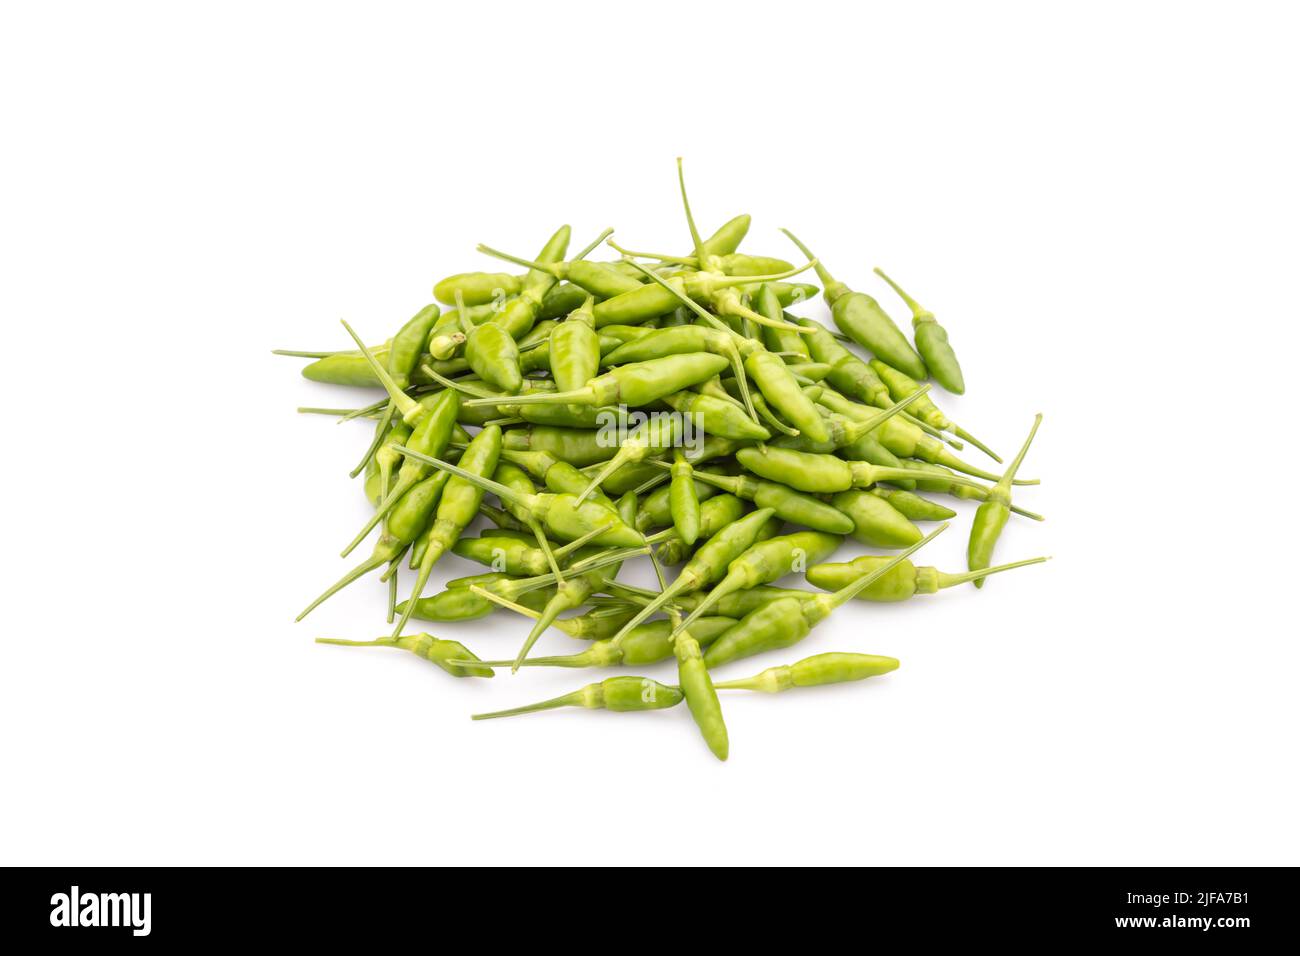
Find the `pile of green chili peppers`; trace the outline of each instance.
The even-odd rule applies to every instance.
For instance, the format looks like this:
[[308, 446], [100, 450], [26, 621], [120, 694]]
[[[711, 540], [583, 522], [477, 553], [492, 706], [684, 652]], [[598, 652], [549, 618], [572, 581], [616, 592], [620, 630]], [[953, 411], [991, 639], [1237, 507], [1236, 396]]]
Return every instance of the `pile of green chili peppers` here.
[[[945, 328], [882, 270], [874, 270], [912, 312], [912, 341], [873, 297], [839, 282], [803, 242], [784, 229], [803, 261], [738, 252], [751, 218], [738, 215], [705, 239], [696, 229], [678, 159], [678, 181], [692, 246], [682, 254], [636, 252], [612, 241], [609, 229], [571, 254], [569, 226], [559, 228], [532, 258], [479, 246], [514, 269], [449, 275], [434, 285], [434, 298], [383, 343], [369, 345], [344, 321], [352, 345], [332, 352], [277, 351], [313, 360], [302, 373], [315, 382], [382, 390], [375, 401], [355, 407], [298, 409], [375, 425], [356, 470], [374, 513], [343, 550], [344, 557], [375, 534], [371, 552], [305, 608], [299, 620], [342, 588], [375, 571], [387, 586], [389, 634], [367, 642], [318, 637], [319, 643], [391, 647], [411, 651], [455, 677], [491, 678], [499, 668], [677, 665], [677, 683], [617, 675], [543, 702], [473, 716], [477, 720], [570, 706], [617, 711], [667, 710], [683, 703], [713, 754], [726, 760], [730, 745], [718, 691], [776, 692], [879, 676], [898, 667], [896, 658], [856, 653], [822, 653], [745, 678], [715, 681], [713, 671], [741, 658], [793, 645], [848, 600], [894, 602], [968, 583], [979, 589], [992, 574], [1046, 561], [1045, 556], [994, 564], [997, 539], [1011, 518], [1043, 519], [1012, 501], [1015, 490], [1038, 482], [1017, 476], [1042, 418], [1040, 414], [1009, 465], [939, 409], [931, 385], [962, 395], [965, 379]], [[529, 619], [529, 632], [514, 657], [482, 660], [459, 641], [411, 631], [410, 620], [463, 623], [505, 610]], [[931, 494], [977, 501], [965, 571], [950, 574], [909, 559], [958, 514]], [[795, 279], [809, 270], [818, 277], [836, 330], [786, 310], [820, 291]], [[448, 555], [486, 568], [429, 593], [431, 570]], [[590, 644], [576, 653], [531, 657], [533, 644], [551, 628]], [[622, 567], [648, 557], [660, 587], [648, 590], [618, 579]], [[847, 539], [886, 553], [829, 561]], [[956, 455], [968, 443], [993, 459], [1000, 471], [989, 471]], [[797, 572], [818, 590], [775, 586]], [[408, 591], [398, 585], [403, 563], [416, 574]], [[618, 259], [589, 259], [606, 240]], [[927, 535], [917, 522], [942, 522]]]

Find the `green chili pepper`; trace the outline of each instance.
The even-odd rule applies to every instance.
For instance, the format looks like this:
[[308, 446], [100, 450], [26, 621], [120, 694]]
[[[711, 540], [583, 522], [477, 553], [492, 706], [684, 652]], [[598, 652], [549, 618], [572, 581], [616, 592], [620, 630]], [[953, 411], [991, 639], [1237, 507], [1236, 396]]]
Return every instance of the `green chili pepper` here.
[[[954, 479], [958, 477], [951, 471], [939, 465], [905, 458], [899, 463], [905, 468], [916, 473], [915, 484], [922, 490], [950, 495], [963, 500], [987, 501], [991, 488], [977, 484], [956, 483]], [[1019, 507], [1013, 503], [1010, 507], [1012, 512], [1039, 521], [1044, 520], [1042, 516]]]
[[372, 507], [377, 507], [384, 497], [383, 478], [379, 468], [378, 455], [375, 455], [367, 464], [363, 481], [364, 493]]
[[433, 288], [434, 297], [440, 302], [450, 305], [455, 303], [458, 293], [466, 304], [474, 306], [503, 300], [507, 297], [517, 295], [522, 289], [522, 277], [501, 273], [472, 272], [452, 275], [440, 280]]
[[435, 664], [454, 677], [494, 677], [494, 671], [490, 668], [470, 663], [450, 664], [451, 659], [469, 662], [477, 662], [477, 657], [458, 641], [437, 639], [426, 633], [415, 635], [377, 639], [373, 641], [360, 641], [325, 638], [317, 638], [315, 643], [348, 646], [370, 646], [393, 647], [409, 651]]
[[[445, 590], [435, 595], [420, 598], [411, 611], [411, 617], [436, 622], [454, 622], [478, 619], [491, 613], [498, 607], [492, 601], [471, 590], [471, 584], [485, 585], [497, 581], [510, 579], [509, 574], [491, 573], [463, 578], [448, 583]], [[553, 588], [544, 588], [526, 593], [520, 597], [521, 604], [535, 611], [541, 609], [553, 594]], [[396, 613], [405, 613], [409, 602], [402, 602], [396, 606]]]
[[[932, 594], [944, 589], [975, 581], [989, 575], [1047, 561], [1048, 557], [1038, 557], [979, 570], [955, 574], [943, 573], [934, 567], [916, 566], [910, 561], [901, 562], [859, 594], [857, 600], [886, 603], [906, 600], [918, 594]], [[809, 583], [824, 590], [837, 590], [844, 587], [887, 562], [889, 558], [873, 555], [863, 555], [849, 562], [820, 564], [808, 569], [806, 576]]]
[[868, 546], [889, 549], [905, 547], [921, 539], [922, 533], [910, 520], [891, 505], [889, 501], [864, 491], [854, 489], [836, 494], [832, 500], [833, 506], [852, 519], [855, 527], [851, 537]]
[[[302, 370], [303, 377], [316, 382], [355, 387], [375, 387], [380, 385], [380, 381], [369, 362], [358, 352], [341, 352], [326, 356], [305, 366]], [[387, 362], [389, 342], [371, 350], [374, 357], [381, 362]]]
[[684, 415], [693, 416], [693, 420], [706, 432], [725, 438], [748, 441], [770, 439], [770, 432], [745, 414], [743, 408], [731, 401], [727, 401], [694, 391], [686, 390], [664, 395], [662, 400], [676, 411]]
[[815, 361], [831, 366], [825, 378], [838, 392], [872, 405], [886, 408], [890, 403], [888, 389], [866, 362], [852, 353], [842, 345], [820, 324], [810, 319], [800, 318], [796, 322], [809, 331], [805, 338], [812, 357]]
[[[815, 269], [824, 286], [824, 298], [831, 308], [834, 321], [841, 331], [892, 367], [919, 379], [927, 378], [927, 370], [922, 360], [903, 334], [874, 298], [864, 293], [853, 291], [845, 284], [834, 279], [824, 266], [818, 263]], [[810, 260], [815, 258], [812, 252], [788, 230], [781, 230]]]
[[774, 537], [754, 544], [729, 562], [726, 575], [689, 614], [681, 626], [686, 627], [727, 594], [771, 583], [788, 574], [800, 571], [830, 555], [839, 547], [843, 540], [840, 536], [814, 531], [805, 531]]
[[[522, 666], [549, 666], [569, 668], [640, 666], [661, 662], [674, 656], [673, 643], [670, 639], [672, 626], [669, 620], [658, 620], [641, 624], [633, 628], [617, 643], [608, 638], [598, 640], [582, 652], [567, 655], [529, 658], [522, 662]], [[735, 619], [723, 617], [703, 617], [692, 624], [691, 631], [701, 646], [705, 647], [736, 623]], [[510, 666], [512, 661], [484, 661], [482, 666], [497, 667]]]
[[[578, 495], [587, 488], [589, 478], [577, 468], [545, 451], [516, 451], [505, 449], [502, 454], [503, 458], [524, 468], [535, 477], [544, 482], [549, 491], [559, 494]], [[613, 502], [598, 489], [592, 495], [592, 500], [606, 505], [613, 510]]]
[[[882, 410], [870, 409], [859, 419], [851, 419], [831, 413], [827, 414], [825, 408], [820, 412], [824, 417], [827, 440], [817, 441], [805, 434], [781, 437], [772, 442], [773, 446], [814, 453], [829, 453], [869, 437], [889, 419], [903, 412], [909, 404], [914, 403], [922, 397], [923, 392], [918, 392]], [[815, 387], [804, 389], [810, 396], [820, 400], [825, 391]]]
[[[944, 415], [928, 396], [920, 399], [914, 406], [917, 417], [938, 429], [951, 431], [963, 439], [971, 443], [997, 461], [1002, 461], [999, 456], [971, 434], [955, 424]], [[877, 359], [873, 359], [870, 364], [888, 388], [892, 397], [896, 400], [912, 395], [920, 388], [920, 384], [911, 378]]]
[[681, 692], [686, 700], [689, 710], [711, 752], [720, 760], [726, 761], [729, 753], [729, 739], [721, 708], [697, 639], [681, 620], [680, 614], [671, 612], [673, 651], [678, 663], [678, 676]]
[[713, 684], [716, 690], [748, 690], [766, 693], [777, 693], [796, 687], [806, 687], [856, 681], [890, 672], [898, 668], [900, 663], [896, 658], [882, 656], [839, 652], [829, 652], [803, 659], [794, 664], [768, 668], [754, 677]]
[[[593, 379], [583, 388], [552, 393], [520, 395], [512, 399], [512, 404], [534, 404], [623, 405], [639, 407], [711, 377], [727, 365], [726, 357], [705, 353], [682, 355], [623, 365]], [[494, 403], [494, 399], [474, 399], [465, 403], [469, 407]]]
[[868, 493], [886, 501], [905, 517], [914, 521], [933, 521], [946, 520], [956, 516], [956, 512], [944, 506], [908, 491], [877, 485], [870, 489]]
[[742, 657], [790, 646], [801, 640], [835, 609], [856, 596], [946, 529], [949, 525], [945, 524], [875, 570], [833, 593], [817, 595], [807, 600], [785, 598], [774, 601], [744, 617], [732, 629], [720, 636], [705, 654], [705, 664], [712, 668]]
[[543, 451], [566, 463], [578, 467], [588, 466], [607, 460], [618, 450], [605, 440], [605, 433], [601, 431], [552, 426], [535, 425], [529, 428], [512, 429], [504, 435], [503, 449], [513, 451]]
[[[746, 506], [740, 498], [729, 494], [717, 494], [714, 488], [715, 495], [702, 502], [700, 508], [700, 525], [697, 541], [707, 540], [746, 513]], [[663, 543], [656, 556], [662, 565], [673, 565], [683, 562], [691, 553], [693, 549], [678, 536], [673, 536]], [[760, 533], [769, 537], [776, 532], [778, 525], [777, 519], [773, 518]]]
[[674, 453], [674, 461], [671, 467], [670, 506], [674, 527], [680, 540], [689, 547], [694, 544], [700, 532], [700, 501], [697, 495], [692, 466], [678, 447]]
[[834, 493], [855, 488], [867, 488], [876, 482], [911, 478], [907, 470], [881, 467], [858, 461], [845, 461], [832, 455], [803, 452], [766, 445], [764, 448], [743, 448], [736, 452], [738, 461], [751, 472], [763, 478], [782, 483], [796, 490], [812, 493]]
[[591, 311], [594, 300], [589, 295], [582, 307], [571, 314], [565, 322], [557, 326], [551, 334], [550, 345], [552, 352], [551, 370], [558, 390], [563, 391], [582, 388], [599, 373], [600, 361], [600, 344]]
[[786, 521], [833, 534], [849, 534], [855, 529], [853, 520], [834, 507], [816, 498], [798, 492], [778, 483], [745, 476], [725, 476], [708, 473], [696, 473], [698, 479], [743, 499], [753, 501], [759, 508], [771, 508], [774, 514]]
[[661, 709], [675, 706], [683, 700], [683, 693], [678, 688], [663, 684], [646, 677], [623, 676], [610, 678], [600, 682], [590, 684], [576, 691], [542, 702], [501, 711], [471, 715], [473, 720], [479, 720], [506, 717], [569, 706], [616, 711], [639, 711]]
[[964, 377], [954, 351], [949, 343], [947, 331], [937, 322], [933, 313], [921, 306], [877, 266], [873, 271], [890, 285], [912, 311], [914, 336], [917, 349], [930, 373], [939, 384], [950, 392], [960, 395], [965, 392]]
[[[1032, 427], [1020, 450], [1004, 474], [991, 489], [987, 500], [978, 507], [972, 528], [967, 552], [969, 570], [978, 571], [989, 567], [997, 540], [1009, 517], [1013, 479], [1035, 436], [1042, 419], [1041, 413], [1036, 416]], [[974, 584], [978, 589], [984, 585], [983, 577], [975, 578]]]

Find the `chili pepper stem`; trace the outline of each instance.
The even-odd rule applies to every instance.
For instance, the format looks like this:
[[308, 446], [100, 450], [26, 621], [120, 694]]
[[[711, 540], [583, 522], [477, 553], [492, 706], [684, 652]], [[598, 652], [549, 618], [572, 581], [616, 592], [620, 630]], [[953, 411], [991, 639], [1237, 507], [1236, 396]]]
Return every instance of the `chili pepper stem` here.
[[381, 554], [380, 556], [372, 556], [348, 572], [313, 601], [299, 614], [295, 618], [295, 622], [299, 622], [318, 606], [340, 590], [371, 571], [376, 569], [385, 564], [389, 559]]
[[[385, 408], [381, 421], [381, 425], [377, 428], [370, 444], [359, 462], [351, 471], [349, 477], [356, 478], [366, 467], [373, 456], [377, 452], [385, 438], [388, 426], [391, 422], [395, 407], [391, 400]], [[340, 418], [339, 423], [346, 419]]]
[[967, 441], [997, 462], [1000, 463], [1004, 460], [990, 448], [974, 436], [964, 429], [959, 426], [954, 425], [952, 431], [959, 437]]
[[377, 360], [346, 320], [340, 319], [341, 323], [357, 344], [366, 360], [381, 384], [389, 394], [391, 400], [401, 412], [405, 419], [422, 410], [421, 406], [399, 389], [387, 371]]
[[1044, 563], [1050, 560], [1051, 556], [1041, 556], [977, 570], [951, 574], [940, 572], [939, 577], [939, 589], [957, 586], [975, 581], [991, 575], [1031, 565]]
[[315, 643], [322, 644], [345, 646], [355, 646], [360, 647], [367, 646], [398, 647], [397, 640], [390, 638], [383, 638], [367, 641], [361, 641], [345, 639], [329, 638], [319, 638], [315, 638]]
[[1011, 492], [1011, 487], [1015, 480], [1015, 476], [1035, 437], [1043, 417], [1041, 413], [1037, 413], [1032, 427], [1022, 446], [1004, 474], [998, 479], [994, 490], [1000, 489], [1003, 495], [1009, 496]]
[[482, 720], [513, 716], [569, 706], [582, 706], [584, 696], [582, 691], [575, 691], [561, 696], [537, 703], [500, 711], [476, 714], [471, 715], [472, 720]]

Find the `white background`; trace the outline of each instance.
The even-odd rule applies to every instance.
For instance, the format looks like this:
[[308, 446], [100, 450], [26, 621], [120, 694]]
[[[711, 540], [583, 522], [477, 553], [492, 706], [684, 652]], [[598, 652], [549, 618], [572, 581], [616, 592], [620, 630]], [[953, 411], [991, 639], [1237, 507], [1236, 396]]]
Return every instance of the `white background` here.
[[[659, 4], [54, 4], [7, 7], [0, 28], [6, 433], [4, 650], [0, 672], [0, 859], [7, 863], [805, 863], [1296, 864], [1295, 394], [1297, 189], [1295, 24], [1287, 7], [1256, 4]], [[381, 586], [359, 583], [296, 626], [291, 616], [347, 566], [335, 554], [367, 514], [358, 483], [346, 479], [370, 429], [295, 414], [299, 404], [354, 404], [355, 394], [308, 383], [271, 347], [346, 348], [340, 315], [378, 341], [425, 303], [438, 276], [493, 265], [473, 252], [476, 241], [531, 254], [560, 222], [572, 223], [576, 248], [607, 224], [636, 247], [685, 249], [672, 167], [682, 154], [703, 228], [751, 212], [750, 251], [791, 256], [776, 227], [798, 230], [840, 277], [907, 315], [868, 269], [884, 265], [947, 324], [967, 374], [968, 396], [939, 403], [997, 448], [1013, 452], [1038, 410], [1046, 420], [1023, 472], [1044, 480], [1020, 498], [1048, 522], [1011, 521], [997, 557], [1055, 556], [1051, 563], [900, 606], [846, 607], [797, 649], [735, 664], [728, 677], [831, 648], [898, 655], [900, 671], [862, 685], [725, 700], [733, 756], [714, 761], [683, 710], [639, 715], [573, 712], [471, 724], [468, 713], [540, 699], [607, 675], [568, 670], [458, 682], [405, 653], [314, 647], [313, 636], [383, 634]], [[430, 628], [494, 657], [514, 650], [524, 625], [504, 614], [487, 622]], [[960, 571], [972, 508], [922, 562]], [[553, 631], [540, 649], [559, 653], [581, 646]], [[451, 556], [435, 582], [473, 570]]]

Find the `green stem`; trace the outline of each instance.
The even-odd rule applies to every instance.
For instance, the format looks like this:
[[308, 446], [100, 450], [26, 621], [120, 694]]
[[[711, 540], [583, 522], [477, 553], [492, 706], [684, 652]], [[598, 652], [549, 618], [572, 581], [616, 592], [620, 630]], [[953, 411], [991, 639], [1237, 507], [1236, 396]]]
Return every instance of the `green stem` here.
[[1034, 422], [1029, 433], [1019, 451], [1004, 474], [998, 480], [995, 488], [1001, 491], [1003, 495], [1009, 496], [1015, 476], [1034, 438], [1043, 418], [1042, 414], [1038, 413], [1035, 417]]
[[939, 577], [939, 588], [946, 588], [960, 585], [998, 573], [1035, 564], [1043, 563], [1051, 559], [1048, 555], [1004, 564], [985, 569], [952, 574], [940, 572]]
[[582, 691], [576, 691], [546, 701], [510, 709], [493, 712], [472, 715], [470, 719], [477, 720], [493, 719], [512, 716], [569, 706], [582, 706]]
[[834, 610], [853, 598], [885, 574], [942, 533], [950, 526], [946, 521], [928, 535], [895, 556], [888, 562], [870, 573], [824, 598], [828, 610]]
[[359, 347], [363, 356], [382, 385], [388, 393], [392, 402], [401, 410], [404, 418], [421, 409], [420, 405], [398, 388], [386, 369], [382, 366], [359, 337], [346, 320], [340, 319], [341, 323]]

